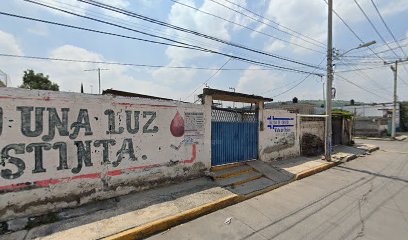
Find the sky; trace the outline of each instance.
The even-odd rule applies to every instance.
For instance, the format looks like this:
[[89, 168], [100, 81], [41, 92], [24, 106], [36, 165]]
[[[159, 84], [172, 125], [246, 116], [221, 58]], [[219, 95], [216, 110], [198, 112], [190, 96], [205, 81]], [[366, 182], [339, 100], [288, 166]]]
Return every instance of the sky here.
[[[82, 62], [69, 62], [0, 56], [0, 70], [8, 75], [8, 86], [17, 87], [21, 84], [24, 70], [31, 69], [49, 76], [50, 80], [59, 84], [61, 91], [79, 92], [82, 83], [86, 93], [98, 93], [98, 76], [96, 71], [84, 71], [101, 68], [101, 89], [114, 89], [194, 102], [204, 86], [218, 89], [272, 97], [276, 101], [286, 101], [296, 97], [300, 100], [323, 99], [323, 89], [326, 79], [317, 75], [326, 73], [327, 5], [324, 0], [263, 0], [258, 1], [230, 0], [125, 0], [97, 1], [131, 12], [127, 15], [74, 0], [32, 0], [76, 14], [72, 15], [22, 0], [2, 0], [0, 12], [23, 16], [117, 34], [125, 37], [115, 36], [80, 30], [7, 16], [0, 14], [0, 54], [65, 59], [98, 62], [125, 63], [161, 66], [152, 67]], [[356, 0], [379, 32], [379, 36], [353, 0], [334, 0], [334, 9], [363, 42], [376, 41], [371, 47], [352, 50], [335, 61], [334, 86], [336, 90], [335, 99], [368, 102], [391, 102], [393, 95], [393, 73], [388, 65], [383, 65], [383, 60], [390, 61], [405, 59], [408, 52], [408, 12], [407, 0]], [[333, 19], [333, 45], [340, 55], [362, 43], [334, 14]], [[398, 64], [398, 100], [408, 100], [408, 62]], [[185, 43], [210, 50], [206, 52], [137, 40], [133, 38], [139, 38], [179, 45]], [[196, 35], [135, 18], [136, 14], [193, 31]], [[374, 7], [372, 1], [376, 4], [381, 15], [399, 44], [395, 41], [384, 25]], [[115, 26], [87, 19], [80, 16], [95, 18], [111, 23]], [[0, 78], [4, 81], [4, 73]], [[211, 39], [201, 37], [205, 35]]]

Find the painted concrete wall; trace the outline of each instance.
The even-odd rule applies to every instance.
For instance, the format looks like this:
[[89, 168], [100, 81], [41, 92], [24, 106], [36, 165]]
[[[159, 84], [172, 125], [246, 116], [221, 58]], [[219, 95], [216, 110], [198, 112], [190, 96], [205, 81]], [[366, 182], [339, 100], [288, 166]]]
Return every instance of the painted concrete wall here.
[[169, 101], [56, 92], [4, 88], [0, 88], [0, 149], [1, 153], [0, 176], [0, 221], [16, 217], [43, 213], [60, 208], [77, 206], [93, 200], [107, 198], [149, 188], [166, 183], [202, 175], [204, 170], [210, 167], [211, 111], [206, 106]]
[[293, 157], [299, 155], [299, 139], [297, 129], [297, 116], [285, 110], [262, 109], [260, 115], [263, 122], [263, 129], [259, 133], [259, 158], [263, 161], [270, 161], [283, 159]]
[[319, 117], [305, 117], [299, 116], [299, 127], [300, 149], [300, 154], [306, 156], [313, 156], [318, 155], [325, 152], [324, 151], [325, 127], [325, 118]]

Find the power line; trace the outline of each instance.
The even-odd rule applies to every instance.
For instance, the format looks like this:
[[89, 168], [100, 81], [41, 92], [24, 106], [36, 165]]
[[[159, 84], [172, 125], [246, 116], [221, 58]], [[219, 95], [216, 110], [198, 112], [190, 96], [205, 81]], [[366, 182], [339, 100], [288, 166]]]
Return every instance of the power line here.
[[[389, 45], [396, 44], [399, 42], [400, 43], [408, 40], [408, 37], [405, 37], [398, 40], [397, 41], [398, 42], [393, 41], [388, 42]], [[375, 51], [380, 49], [384, 48], [385, 45], [386, 47], [386, 44], [382, 44], [373, 48]], [[367, 48], [364, 48], [357, 50], [356, 53], [364, 52], [367, 51]], [[383, 53], [392, 50], [387, 49], [382, 51], [376, 52], [379, 53]], [[391, 48], [394, 50], [398, 48], [400, 47], [397, 47], [399, 46]], [[366, 56], [371, 56], [375, 54], [370, 54]], [[406, 44], [404, 45], [401, 46], [403, 47], [407, 46]]]
[[[364, 43], [364, 42], [357, 34], [338, 13], [333, 9], [332, 11], [347, 28], [363, 45]], [[371, 47], [368, 46], [367, 48], [376, 56], [382, 60], [384, 61], [384, 59], [375, 52], [373, 51]], [[327, 4], [328, 4], [327, 0], [322, 0]]]
[[[225, 21], [230, 23], [244, 28], [257, 33], [270, 37], [289, 44], [295, 45], [299, 47], [305, 48], [304, 46], [294, 43], [293, 43], [289, 41], [275, 36], [255, 29], [244, 25], [227, 19], [211, 13], [201, 10], [197, 8], [181, 2], [174, 0], [169, 0], [177, 4], [193, 9], [204, 14], [209, 15], [214, 17]], [[314, 51], [320, 53], [324, 53], [313, 49], [307, 48], [306, 49]]]
[[[259, 20], [241, 12], [234, 9], [230, 8], [227, 6], [218, 2], [210, 0], [213, 2], [224, 7], [240, 14], [258, 22], [262, 24], [284, 33], [298, 38], [304, 41], [321, 48], [326, 46], [325, 45], [319, 41], [309, 37], [294, 30], [284, 26], [277, 22], [263, 16], [257, 13], [238, 4], [228, 0], [224, 0], [224, 1], [229, 3], [242, 9], [256, 16], [266, 20], [275, 24], [280, 27], [292, 32], [293, 33], [290, 33], [272, 25], [268, 24], [263, 21]], [[308, 39], [315, 42], [315, 43], [311, 42], [305, 39]], [[299, 36], [295, 36], [296, 33]]]
[[[174, 34], [169, 34], [168, 32], [164, 32], [157, 29], [153, 29], [152, 27], [148, 27], [139, 23], [136, 23], [128, 20], [126, 21], [118, 17], [115, 17], [100, 13], [101, 12], [92, 11], [88, 9], [83, 7], [77, 6], [56, 0], [54, 2], [64, 5], [64, 9], [74, 11], [79, 8], [85, 12], [87, 12], [86, 16], [87, 15], [101, 18], [105, 20], [111, 20], [116, 23], [121, 24], [119, 23], [129, 26], [133, 27], [137, 27], [146, 31], [154, 32], [171, 37], [172, 39], [176, 39], [187, 40], [191, 42], [196, 45], [209, 47], [218, 48], [218, 46], [205, 42], [190, 38], [185, 36], [181, 37], [180, 35]], [[257, 61], [266, 62], [270, 63], [270, 61], [263, 59], [258, 58], [251, 55], [240, 52], [235, 51], [231, 49], [229, 52], [250, 58]], [[94, 14], [88, 14], [92, 12]], [[240, 70], [245, 70], [244, 68]], [[254, 69], [257, 70], [259, 69]]]
[[[382, 16], [373, 0], [371, 0], [371, 2], [375, 9], [379, 17], [386, 28], [388, 32], [392, 37], [402, 52], [405, 58], [407, 55], [403, 48], [402, 48], [400, 44], [397, 40], [393, 33], [387, 24]], [[408, 73], [408, 71], [405, 65], [403, 65], [404, 70]], [[387, 45], [394, 54], [395, 52], [389, 47], [388, 43]], [[403, 81], [404, 83], [406, 82], [404, 81]]]
[[303, 46], [275, 36], [261, 31], [255, 29], [244, 25], [227, 19], [211, 13], [204, 11], [190, 5], [174, 0], [169, 0], [171, 1], [182, 6], [184, 6], [210, 16], [223, 20], [230, 23], [244, 28], [257, 33], [276, 39], [283, 42], [303, 48], [323, 54], [323, 52], [319, 51], [309, 48]]
[[[301, 84], [308, 79], [311, 75], [312, 74], [309, 74], [306, 76], [293, 86], [290, 88], [272, 97], [273, 98], [280, 96], [292, 90]], [[319, 66], [322, 64], [325, 59], [325, 57], [320, 61]], [[265, 92], [260, 95], [263, 95], [267, 92], [269, 92], [273, 90], [274, 89], [266, 91]]]
[[[358, 74], [367, 80], [372, 81], [378, 88], [382, 90], [388, 94], [391, 94], [392, 97], [392, 93], [389, 92], [375, 80], [368, 75], [364, 72], [360, 71], [356, 71], [357, 73]], [[356, 67], [351, 64], [346, 62], [343, 60], [341, 60], [343, 63], [349, 66], [353, 69], [357, 69]]]
[[[316, 68], [316, 66], [306, 63], [291, 59], [267, 52], [251, 48], [243, 45], [228, 41], [212, 36], [205, 34], [192, 30], [184, 28], [174, 25], [155, 19], [119, 8], [91, 0], [77, 0], [100, 8], [132, 17], [146, 21], [166, 27], [191, 34], [225, 44], [231, 46], [239, 48], [256, 53], [272, 57], [281, 60], [305, 66], [307, 67]], [[111, 25], [133, 31], [133, 29], [126, 28], [122, 26], [95, 19], [85, 16], [60, 9], [44, 4], [39, 3], [29, 0], [24, 0], [26, 1], [38, 4], [46, 7], [50, 7], [56, 10], [64, 12], [75, 15], [81, 17]]]
[[[383, 23], [387, 30], [390, 35], [391, 35], [395, 42], [401, 50], [405, 57], [407, 56], [407, 55], [404, 50], [401, 46], [399, 42], [397, 40], [393, 33], [385, 21], [379, 10], [373, 0], [371, 0], [371, 2], [377, 13], [379, 17]], [[389, 46], [388, 43], [387, 46]]]
[[184, 97], [184, 101], [188, 99], [190, 97], [200, 88], [206, 84], [218, 74], [218, 72], [232, 60], [232, 58], [230, 58], [219, 68], [206, 80], [202, 83], [189, 95], [185, 98]]
[[286, 90], [285, 91], [278, 94], [272, 97], [273, 98], [275, 98], [284, 94], [292, 90], [301, 84], [311, 76], [311, 74], [308, 75], [303, 79], [302, 80], [292, 87]]
[[[208, 70], [210, 71], [218, 69], [214, 68], [198, 67], [176, 66], [157, 65], [141, 64], [130, 63], [112, 62], [100, 61], [84, 60], [74, 59], [56, 58], [44, 57], [34, 56], [16, 55], [10, 54], [0, 53], [0, 57], [7, 57], [20, 58], [40, 60], [60, 61], [64, 62], [87, 63], [106, 65], [112, 65], [131, 66], [136, 67], [159, 68], [181, 69], [202, 70]], [[252, 70], [271, 71], [271, 69], [262, 68], [258, 69], [235, 68], [231, 68], [227, 69], [221, 69], [224, 71], [233, 71]]]
[[[220, 55], [234, 58], [234, 59], [253, 64], [261, 66], [273, 68], [279, 70], [294, 72], [309, 74], [310, 72], [302, 70], [272, 64], [256, 61], [249, 59], [220, 52], [203, 48], [197, 46], [186, 44], [188, 46], [183, 46], [167, 43], [155, 41], [139, 38], [118, 34], [97, 30], [80, 27], [76, 26], [49, 21], [18, 15], [2, 12], [0, 12], [1, 15], [4, 15], [23, 19], [40, 22], [55, 25], [76, 29], [86, 31], [120, 37], [152, 43], [170, 46], [201, 51]], [[312, 73], [318, 75], [318, 74]]]
[[[391, 48], [387, 42], [379, 32], [378, 30], [373, 23], [364, 10], [361, 6], [357, 1], [358, 0], [354, 0], [354, 1], [367, 20], [376, 33], [380, 38], [387, 46], [390, 50]], [[399, 57], [397, 53], [393, 50], [391, 51], [398, 57]]]
[[357, 71], [362, 71], [366, 70], [377, 69], [387, 67], [383, 65], [379, 66], [373, 67], [362, 68], [358, 68], [351, 70], [345, 70], [335, 71], [338, 73], [352, 72]]
[[351, 81], [344, 77], [340, 75], [338, 75], [336, 76], [351, 84], [369, 93], [371, 93], [371, 94], [381, 98], [382, 98], [384, 97], [377, 94], [376, 93], [369, 90], [357, 84], [352, 81]]

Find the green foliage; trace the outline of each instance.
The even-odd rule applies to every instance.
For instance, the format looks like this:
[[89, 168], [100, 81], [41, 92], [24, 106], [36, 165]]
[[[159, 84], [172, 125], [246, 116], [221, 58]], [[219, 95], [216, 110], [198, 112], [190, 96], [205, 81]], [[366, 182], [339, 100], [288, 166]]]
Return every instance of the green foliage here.
[[0, 80], [0, 87], [6, 87], [6, 85], [4, 84], [5, 83]]
[[339, 109], [333, 109], [332, 112], [332, 116], [335, 117], [341, 117], [347, 119], [352, 119], [353, 115], [351, 112], [345, 110]]
[[31, 89], [50, 90], [55, 91], [59, 91], [59, 87], [58, 84], [51, 82], [48, 75], [46, 76], [42, 73], [34, 73], [34, 71], [30, 69], [26, 70], [28, 71], [24, 71], [23, 82], [23, 84], [19, 87], [22, 88]]

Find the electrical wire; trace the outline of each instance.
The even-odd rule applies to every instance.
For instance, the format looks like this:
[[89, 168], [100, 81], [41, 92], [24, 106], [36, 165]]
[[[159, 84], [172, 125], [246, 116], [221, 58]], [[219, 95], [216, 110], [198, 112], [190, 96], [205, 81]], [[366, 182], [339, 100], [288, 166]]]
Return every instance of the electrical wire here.
[[[273, 23], [280, 27], [292, 32], [293, 33], [290, 33], [272, 25], [265, 23], [266, 22], [260, 20], [241, 12], [231, 8], [225, 5], [215, 1], [211, 0], [211, 1], [228, 9], [242, 15], [247, 17], [262, 24], [270, 27], [276, 30], [300, 39], [311, 44], [321, 48], [325, 48], [327, 46], [326, 45], [317, 40], [316, 40], [298, 32], [294, 30], [284, 26], [277, 22], [260, 15], [255, 12], [229, 0], [224, 0], [224, 1], [229, 3], [254, 15], [261, 18]], [[315, 42], [315, 43], [311, 42], [305, 39], [308, 39]], [[296, 34], [291, 34], [294, 33]]]
[[130, 66], [135, 67], [158, 68], [181, 69], [201, 70], [205, 70], [212, 71], [216, 70], [229, 71], [241, 71], [245, 70], [245, 71], [249, 70], [254, 71], [271, 71], [271, 69], [263, 68], [252, 69], [244, 68], [230, 68], [224, 69], [226, 68], [220, 69], [215, 68], [199, 67], [177, 66], [158, 65], [142, 64], [129, 63], [113, 62], [100, 61], [84, 60], [75, 59], [57, 58], [45, 57], [33, 56], [19, 55], [0, 53], [0, 57], [5, 57], [20, 58], [37, 60], [60, 61], [64, 62], [85, 63], [97, 64], [106, 65], [111, 65]]
[[204, 86], [216, 76], [223, 68], [225, 66], [233, 59], [231, 58], [230, 58], [219, 68], [206, 80], [202, 83], [190, 94], [185, 98], [184, 99], [183, 101], [187, 100], [190, 97], [198, 90], [203, 86]]
[[[275, 98], [284, 94], [292, 90], [297, 87], [305, 81], [312, 75], [310, 74], [309, 74], [306, 76], [293, 86], [290, 88], [272, 97], [273, 98]], [[325, 59], [325, 57], [320, 61], [319, 66], [322, 64]], [[267, 92], [269, 91], [267, 91], [262, 94], [262, 95], [266, 93]]]
[[[163, 42], [154, 41], [146, 39], [138, 38], [119, 34], [113, 33], [97, 30], [65, 24], [34, 18], [2, 12], [0, 10], [0, 15], [4, 15], [12, 17], [34, 21], [55, 25], [86, 31], [114, 36], [126, 38], [136, 40], [168, 46], [172, 46], [180, 48], [196, 50], [211, 53], [220, 55], [234, 58], [234, 59], [253, 64], [261, 66], [273, 68], [279, 70], [309, 74], [310, 72], [292, 68], [271, 64], [261, 62], [224, 53], [195, 46], [187, 44], [184, 44], [188, 46], [177, 45]], [[312, 73], [315, 75], [319, 75], [320, 74]]]
[[[358, 2], [359, 1], [355, 0], [354, 1], [367, 20], [376, 33], [380, 38], [383, 41], [384, 45], [385, 43], [390, 50], [391, 48], [387, 42], [379, 32], [375, 25], [373, 23], [364, 10]], [[399, 57], [397, 53], [393, 50], [391, 51], [397, 56], [395, 57]]]
[[[364, 42], [350, 26], [333, 8], [332, 10], [333, 12], [339, 19], [347, 28], [361, 43], [362, 44], [364, 44]], [[384, 59], [380, 56], [374, 51], [373, 51], [371, 47], [367, 47], [375, 56], [384, 61]], [[328, 4], [327, 0], [322, 0], [327, 4]]]
[[403, 48], [401, 46], [399, 42], [396, 38], [395, 36], [385, 21], [378, 8], [374, 2], [373, 0], [370, 0], [378, 15], [382, 22], [386, 28], [389, 34], [391, 35], [395, 42], [401, 50], [405, 57], [407, 57], [407, 55]]
[[[266, 62], [270, 63], [270, 61], [264, 59], [260, 59], [250, 55], [242, 53], [236, 53], [236, 51], [229, 50], [231, 51], [228, 52], [232, 53], [237, 54], [241, 56], [245, 56], [248, 58], [254, 59], [261, 62]], [[62, 2], [56, 0], [55, 2], [63, 5], [64, 10], [69, 10], [69, 7], [75, 7], [73, 8], [76, 10], [72, 10], [72, 8], [71, 9], [71, 11], [73, 11], [77, 10], [78, 8], [77, 6], [73, 6], [73, 5]], [[212, 44], [205, 43], [195, 40], [195, 41], [199, 43], [199, 46], [208, 46], [216, 48], [218, 48], [218, 46], [210, 45]], [[85, 12], [90, 12], [99, 15], [105, 16], [107, 15], [101, 14], [98, 12], [91, 11], [85, 8], [80, 8], [81, 9]], [[165, 33], [164, 34], [164, 35], [171, 36], [172, 39], [176, 38], [180, 38], [179, 36], [169, 35], [171, 34]], [[118, 17], [106, 16], [109, 18], [111, 19], [113, 18], [122, 20], [121, 22], [123, 23], [123, 20]], [[125, 25], [131, 26], [133, 26], [127, 23], [124, 23]], [[142, 28], [146, 29], [148, 27], [146, 27], [142, 25]], [[85, 14], [81, 12], [80, 15], [84, 15]], [[147, 31], [151, 30], [151, 28], [150, 27]], [[185, 37], [184, 37], [184, 39], [190, 39]], [[91, 15], [92, 16], [93, 15], [89, 14], [87, 15]], [[297, 67], [300, 68], [302, 67]]]
[[[373, 0], [371, 0], [371, 2], [376, 11], [378, 15], [388, 32], [392, 37], [398, 46], [399, 48], [402, 52], [405, 58], [407, 57], [407, 55], [403, 48], [402, 48], [400, 44], [397, 40], [393, 33], [385, 21], [377, 7]], [[403, 65], [404, 70], [408, 73], [408, 71], [405, 65]], [[390, 47], [388, 44], [387, 45], [393, 53], [395, 53]], [[405, 80], [402, 82], [406, 83]]]
[[[192, 30], [184, 28], [174, 25], [162, 21], [129, 11], [92, 0], [78, 0], [78, 1], [92, 5], [100, 8], [118, 13], [146, 21], [166, 27], [198, 36], [234, 47], [239, 48], [259, 54], [264, 55], [275, 58], [281, 60], [312, 68], [317, 68], [316, 66], [306, 63], [291, 59], [267, 52], [245, 46], [243, 45], [228, 41], [215, 37]], [[46, 7], [50, 7], [49, 5], [43, 4], [38, 3], [31, 0], [24, 0], [33, 3], [39, 4]], [[70, 12], [62, 9], [57, 9], [61, 11], [71, 14]], [[80, 17], [84, 17], [89, 19], [89, 17], [84, 16], [77, 14], [73, 14]], [[52, 7], [52, 8], [57, 10], [56, 8]], [[120, 25], [115, 27], [121, 27]], [[107, 23], [111, 26], [112, 24]]]
[[[377, 87], [385, 92], [387, 93], [385, 94], [392, 96], [392, 92], [390, 92], [387, 90], [380, 84], [375, 80], [365, 73], [366, 72], [360, 71], [356, 71], [357, 75], [358, 74], [367, 80], [373, 82]], [[349, 66], [353, 69], [356, 69], [356, 67], [349, 63], [345, 62], [345, 60], [341, 60], [344, 64]]]
[[[174, 0], [169, 0], [175, 3], [197, 11], [210, 16], [220, 19], [227, 22], [244, 28], [253, 32], [254, 32], [270, 37], [289, 44], [297, 46], [303, 48], [305, 48], [305, 47], [299, 44], [294, 43], [289, 41], [275, 36], [261, 31], [255, 29], [244, 25], [227, 19], [211, 13], [204, 11], [190, 5]], [[319, 53], [324, 54], [324, 52], [318, 51], [310, 48], [306, 48], [306, 49], [314, 51]]]
[[350, 84], [351, 84], [369, 93], [378, 97], [382, 98], [384, 97], [377, 94], [376, 93], [369, 90], [357, 84], [352, 81], [351, 81], [344, 77], [340, 75], [338, 75], [336, 76], [347, 82]]
[[360, 71], [369, 70], [383, 68], [388, 66], [383, 65], [381, 66], [372, 67], [362, 68], [358, 68], [351, 70], [344, 70], [336, 71], [336, 73], [342, 73], [349, 72]]

